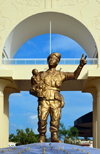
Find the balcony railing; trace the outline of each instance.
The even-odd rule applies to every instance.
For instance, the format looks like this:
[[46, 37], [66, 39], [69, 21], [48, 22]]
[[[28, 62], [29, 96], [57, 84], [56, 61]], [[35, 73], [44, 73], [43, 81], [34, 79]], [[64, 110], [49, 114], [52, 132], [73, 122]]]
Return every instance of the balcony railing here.
[[[7, 65], [47, 65], [47, 59], [2, 59], [2, 64]], [[64, 59], [62, 58], [59, 63], [59, 64], [64, 65], [78, 65], [80, 63], [80, 59], [79, 58], [75, 59], [74, 58], [72, 59]], [[98, 59], [96, 58], [89, 58], [91, 59], [87, 59], [87, 64], [90, 65], [94, 65], [98, 64]]]

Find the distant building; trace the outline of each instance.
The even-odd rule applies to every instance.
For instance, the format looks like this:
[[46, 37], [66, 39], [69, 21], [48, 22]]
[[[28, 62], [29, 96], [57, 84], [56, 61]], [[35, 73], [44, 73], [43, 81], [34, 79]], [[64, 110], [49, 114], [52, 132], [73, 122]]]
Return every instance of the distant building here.
[[90, 112], [82, 116], [76, 120], [74, 122], [74, 127], [76, 127], [79, 131], [79, 136], [82, 137], [93, 137], [93, 112]]
[[9, 147], [13, 147], [17, 145], [16, 144], [15, 142], [9, 142]]

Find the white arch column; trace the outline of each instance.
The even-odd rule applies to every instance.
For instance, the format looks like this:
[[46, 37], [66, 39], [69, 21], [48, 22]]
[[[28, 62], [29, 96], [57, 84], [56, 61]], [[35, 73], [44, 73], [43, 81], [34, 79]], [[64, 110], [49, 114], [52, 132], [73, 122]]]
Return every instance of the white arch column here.
[[98, 91], [97, 89], [97, 148], [100, 148], [100, 82], [98, 83], [99, 85], [97, 87]]
[[9, 95], [12, 93], [16, 92], [16, 89], [10, 88], [5, 88], [4, 93], [4, 112], [3, 117], [4, 119], [3, 128], [4, 133], [3, 138], [3, 142], [2, 140], [3, 144], [3, 147], [8, 147], [9, 141]]
[[93, 97], [93, 147], [96, 148], [97, 148], [97, 96], [95, 97]]
[[93, 88], [93, 82], [92, 85], [90, 87], [85, 89], [84, 92], [88, 92], [92, 94], [93, 100], [93, 127], [92, 125], [93, 129], [93, 147], [96, 148], [97, 148], [97, 90], [94, 86]]
[[96, 88], [93, 88], [91, 93], [93, 97], [93, 147], [96, 148], [97, 148], [97, 92]]
[[100, 150], [100, 78], [96, 79], [94, 79], [89, 82], [90, 84], [96, 88], [95, 91], [96, 92], [91, 93], [94, 95], [93, 99], [94, 97], [94, 101], [93, 104], [94, 102], [93, 107], [94, 114], [93, 118], [94, 122], [93, 120], [93, 125], [94, 131], [93, 129], [94, 133], [94, 137], [96, 140], [94, 144], [96, 147], [97, 148], [99, 148]]
[[0, 79], [0, 148], [1, 148], [5, 147], [3, 145], [3, 139], [5, 134], [4, 127], [4, 91], [5, 87], [11, 83], [10, 80]]

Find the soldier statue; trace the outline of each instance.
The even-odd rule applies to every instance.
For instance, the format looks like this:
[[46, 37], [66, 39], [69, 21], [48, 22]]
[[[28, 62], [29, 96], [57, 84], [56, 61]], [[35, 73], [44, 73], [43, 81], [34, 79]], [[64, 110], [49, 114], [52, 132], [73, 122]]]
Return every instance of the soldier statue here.
[[64, 101], [63, 97], [60, 93], [60, 88], [63, 82], [67, 80], [73, 80], [77, 79], [84, 65], [87, 63], [86, 58], [87, 57], [86, 55], [84, 59], [84, 53], [82, 56], [80, 60], [80, 63], [77, 69], [73, 72], [63, 72], [60, 70], [56, 70], [56, 66], [57, 66], [59, 62], [61, 57], [60, 53], [54, 52], [56, 53], [52, 53], [48, 56], [47, 60], [49, 68], [47, 71], [39, 72], [35, 69], [32, 71], [33, 75], [31, 79], [31, 83], [30, 94], [34, 95], [34, 96], [38, 97], [38, 131], [40, 135], [39, 141], [37, 142], [45, 142], [45, 136], [47, 123], [47, 119], [50, 112], [50, 126], [51, 138], [51, 142], [60, 142], [61, 144], [61, 140], [59, 140], [57, 134], [59, 126], [59, 121], [61, 117], [61, 108], [65, 107], [64, 106]]

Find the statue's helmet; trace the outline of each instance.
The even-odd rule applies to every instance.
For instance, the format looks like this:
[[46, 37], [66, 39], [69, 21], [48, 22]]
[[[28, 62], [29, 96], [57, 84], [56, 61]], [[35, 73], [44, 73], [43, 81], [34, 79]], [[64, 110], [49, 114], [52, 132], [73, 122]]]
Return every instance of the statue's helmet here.
[[52, 53], [48, 56], [47, 61], [48, 61], [50, 57], [54, 56], [58, 58], [59, 62], [60, 61], [61, 55], [60, 53], [55, 52], [53, 53]]

